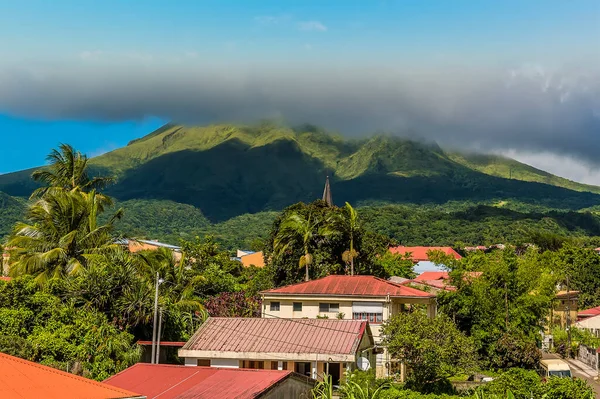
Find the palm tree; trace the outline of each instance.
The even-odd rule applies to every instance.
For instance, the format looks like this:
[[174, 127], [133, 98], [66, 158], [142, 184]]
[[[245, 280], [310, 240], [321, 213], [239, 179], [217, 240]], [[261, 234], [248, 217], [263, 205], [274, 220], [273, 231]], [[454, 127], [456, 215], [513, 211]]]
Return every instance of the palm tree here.
[[342, 214], [342, 219], [341, 220], [343, 228], [349, 235], [349, 244], [350, 248], [341, 255], [345, 263], [350, 263], [351, 269], [351, 275], [354, 275], [354, 259], [358, 256], [358, 252], [354, 249], [354, 240], [357, 233], [360, 227], [359, 222], [358, 214], [354, 208], [347, 202], [345, 204], [345, 209], [347, 213], [347, 216]]
[[100, 256], [103, 251], [118, 248], [111, 238], [111, 232], [115, 220], [122, 216], [122, 210], [117, 211], [105, 225], [98, 225], [98, 217], [104, 210], [106, 199], [94, 190], [86, 193], [78, 189], [68, 190], [55, 190], [49, 195], [44, 195], [29, 206], [26, 214], [28, 221], [16, 224], [6, 246], [10, 248], [10, 275], [34, 274], [39, 282], [43, 282], [51, 278], [75, 274], [87, 267], [88, 263]]
[[77, 188], [83, 191], [98, 190], [102, 189], [114, 179], [106, 177], [96, 177], [90, 178], [88, 174], [88, 160], [87, 156], [76, 150], [71, 146], [67, 144], [60, 144], [59, 150], [53, 149], [47, 158], [49, 165], [32, 173], [32, 178], [37, 181], [44, 183], [46, 186], [35, 191], [32, 195], [33, 198], [42, 196], [51, 188], [61, 188], [67, 190], [72, 190]]
[[299, 267], [305, 267], [305, 281], [309, 281], [309, 268], [313, 261], [313, 257], [311, 250], [315, 240], [319, 237], [325, 237], [334, 234], [335, 230], [332, 229], [328, 220], [323, 222], [316, 218], [309, 212], [307, 216], [298, 213], [294, 213], [286, 217], [282, 222], [274, 242], [274, 251], [280, 254], [286, 251], [292, 246], [294, 242], [302, 242], [303, 254], [299, 260]]

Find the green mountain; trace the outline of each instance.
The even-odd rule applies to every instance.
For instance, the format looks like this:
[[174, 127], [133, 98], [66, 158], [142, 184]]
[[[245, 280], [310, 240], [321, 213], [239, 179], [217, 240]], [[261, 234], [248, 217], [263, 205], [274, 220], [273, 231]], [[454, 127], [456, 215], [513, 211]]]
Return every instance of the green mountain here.
[[[581, 184], [557, 177], [511, 159], [495, 156], [449, 152], [432, 143], [422, 143], [385, 135], [379, 135], [359, 140], [350, 140], [309, 125], [293, 129], [269, 123], [254, 126], [214, 125], [199, 127], [168, 125], [119, 149], [95, 158], [90, 162], [95, 173], [117, 176], [117, 183], [109, 188], [109, 193], [122, 202], [138, 207], [139, 213], [160, 214], [161, 204], [173, 204], [174, 212], [181, 216], [182, 228], [201, 229], [208, 224], [224, 222], [241, 215], [279, 210], [297, 201], [310, 201], [321, 196], [325, 176], [330, 176], [335, 202], [341, 204], [346, 201], [358, 206], [405, 203], [432, 206], [464, 201], [494, 205], [517, 204], [521, 206], [571, 210], [594, 207], [600, 203], [600, 188]], [[15, 196], [28, 196], [35, 186], [29, 178], [30, 170], [0, 176], [0, 190]], [[152, 204], [135, 201], [163, 201]], [[168, 234], [170, 226], [163, 229]]]

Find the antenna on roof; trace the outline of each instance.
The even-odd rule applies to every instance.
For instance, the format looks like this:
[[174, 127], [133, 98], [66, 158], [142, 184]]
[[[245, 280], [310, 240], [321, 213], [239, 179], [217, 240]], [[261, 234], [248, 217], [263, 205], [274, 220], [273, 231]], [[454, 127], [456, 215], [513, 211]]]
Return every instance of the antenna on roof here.
[[327, 176], [322, 200], [326, 202], [328, 206], [333, 206], [332, 196], [330, 184], [329, 180], [329, 176]]

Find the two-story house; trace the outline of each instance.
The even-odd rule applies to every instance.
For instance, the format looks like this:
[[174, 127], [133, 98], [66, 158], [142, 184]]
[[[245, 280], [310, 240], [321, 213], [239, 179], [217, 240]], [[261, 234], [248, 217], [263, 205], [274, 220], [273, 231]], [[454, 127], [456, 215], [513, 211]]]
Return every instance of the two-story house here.
[[[286, 318], [299, 319], [304, 318], [313, 319], [318, 318], [364, 320], [368, 321], [375, 344], [382, 344], [381, 324], [394, 315], [412, 308], [420, 308], [433, 318], [436, 314], [436, 304], [435, 295], [410, 287], [388, 281], [372, 276], [362, 276], [332, 275], [320, 279], [268, 290], [261, 293], [263, 297], [262, 318]], [[376, 361], [376, 370], [379, 377], [387, 376], [399, 367], [389, 356], [385, 348], [380, 348]]]

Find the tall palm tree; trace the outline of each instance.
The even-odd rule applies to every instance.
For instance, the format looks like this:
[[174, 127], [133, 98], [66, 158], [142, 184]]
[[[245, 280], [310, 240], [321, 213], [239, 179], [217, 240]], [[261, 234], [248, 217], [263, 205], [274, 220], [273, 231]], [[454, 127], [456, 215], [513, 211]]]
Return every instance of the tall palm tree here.
[[334, 234], [335, 232], [327, 221], [321, 221], [310, 212], [305, 216], [298, 213], [294, 213], [286, 217], [282, 222], [274, 242], [274, 251], [280, 254], [289, 249], [296, 241], [302, 243], [303, 253], [299, 260], [299, 267], [305, 267], [305, 281], [309, 281], [309, 268], [313, 261], [312, 248], [317, 237], [325, 237]]
[[58, 149], [53, 149], [47, 157], [49, 164], [47, 167], [37, 170], [32, 174], [32, 178], [37, 181], [44, 183], [46, 186], [35, 191], [31, 197], [39, 197], [46, 193], [50, 188], [61, 188], [67, 190], [71, 190], [77, 188], [83, 191], [100, 190], [110, 183], [114, 179], [107, 177], [95, 177], [91, 178], [88, 174], [88, 157], [67, 144], [60, 144]]
[[105, 225], [99, 225], [97, 218], [104, 210], [106, 203], [105, 199], [94, 191], [86, 192], [75, 189], [69, 191], [65, 190], [54, 190], [51, 195], [45, 195], [31, 204], [27, 211], [27, 222], [19, 222], [15, 226], [7, 244], [10, 249], [10, 275], [34, 274], [39, 282], [43, 282], [53, 277], [62, 277], [77, 273], [84, 268], [104, 251], [117, 248], [110, 235], [115, 220], [121, 217], [122, 210], [117, 211]]
[[358, 256], [358, 252], [354, 249], [354, 240], [358, 231], [360, 227], [358, 215], [357, 211], [346, 201], [345, 206], [346, 214], [341, 216], [342, 228], [344, 230], [348, 233], [349, 237], [349, 250], [345, 251], [342, 255], [344, 262], [350, 263], [351, 269], [351, 275], [354, 275], [354, 259]]

